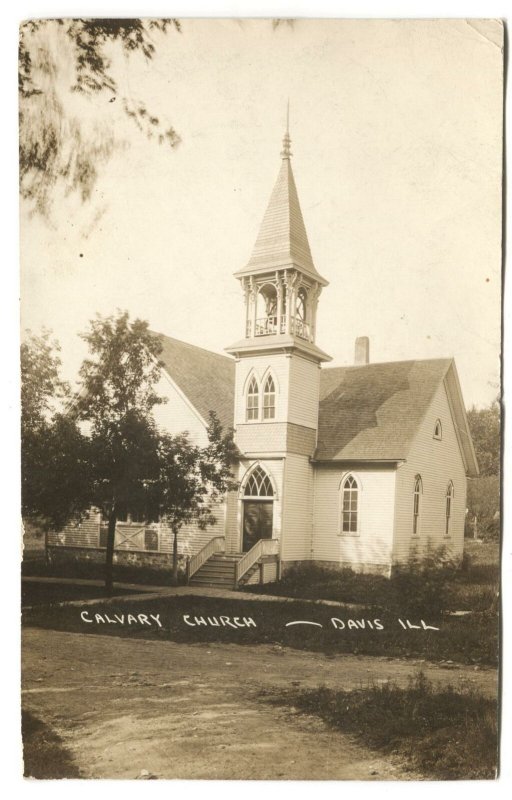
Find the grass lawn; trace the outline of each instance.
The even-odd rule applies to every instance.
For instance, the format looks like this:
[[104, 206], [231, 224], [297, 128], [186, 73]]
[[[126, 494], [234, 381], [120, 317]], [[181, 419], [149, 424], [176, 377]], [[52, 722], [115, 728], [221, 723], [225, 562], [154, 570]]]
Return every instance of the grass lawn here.
[[24, 777], [42, 779], [79, 778], [80, 774], [69, 753], [63, 744], [61, 738], [46, 724], [27, 711], [22, 711], [22, 726], [24, 769]]
[[305, 713], [317, 715], [342, 732], [352, 734], [362, 743], [386, 754], [396, 754], [405, 759], [411, 769], [419, 771], [429, 778], [444, 780], [465, 779], [492, 779], [496, 777], [498, 754], [497, 703], [470, 690], [461, 691], [449, 686], [442, 689], [436, 688], [421, 674], [411, 681], [407, 689], [392, 684], [372, 685], [351, 691], [335, 691], [324, 687], [311, 690], [276, 692], [266, 692], [264, 696], [272, 703], [290, 706]]
[[[180, 596], [133, 601], [128, 600], [86, 607], [89, 615], [100, 614], [101, 619], [92, 623], [82, 621], [78, 607], [35, 607], [23, 611], [24, 625], [77, 632], [145, 638], [161, 638], [182, 642], [231, 642], [239, 644], [275, 643], [300, 649], [332, 653], [349, 653], [403, 657], [418, 657], [436, 661], [444, 660], [469, 664], [495, 665], [497, 661], [497, 625], [495, 619], [484, 613], [461, 617], [447, 617], [433, 623], [426, 618], [425, 622], [436, 625], [440, 630], [403, 629], [396, 614], [373, 608], [359, 611], [291, 601], [250, 601], [241, 596], [240, 600], [194, 596]], [[103, 621], [102, 615], [141, 614], [160, 614], [162, 628], [135, 624], [125, 625]], [[239, 627], [221, 623], [220, 616], [235, 618], [251, 617], [256, 626]], [[205, 624], [188, 625], [183, 615], [205, 619]], [[286, 625], [296, 621], [318, 622], [322, 627], [306, 625]], [[380, 619], [381, 630], [375, 626], [374, 619]], [[416, 624], [420, 624], [419, 618], [409, 617]], [[408, 618], [405, 608], [401, 618]], [[341, 621], [332, 624], [332, 617]]]
[[[70, 584], [27, 582], [22, 582], [21, 596], [22, 598], [22, 606], [48, 605], [65, 601], [80, 600], [99, 599], [105, 597], [105, 592], [102, 587], [84, 586]], [[114, 589], [114, 595], [126, 595], [135, 593], [125, 589]]]

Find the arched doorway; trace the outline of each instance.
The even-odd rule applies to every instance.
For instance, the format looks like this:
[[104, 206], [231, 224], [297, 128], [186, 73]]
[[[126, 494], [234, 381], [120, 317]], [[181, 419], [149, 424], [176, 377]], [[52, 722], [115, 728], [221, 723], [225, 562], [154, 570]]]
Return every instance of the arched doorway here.
[[242, 551], [247, 552], [261, 539], [271, 539], [273, 531], [273, 510], [274, 492], [270, 478], [259, 464], [251, 473], [245, 485], [243, 496], [243, 518]]

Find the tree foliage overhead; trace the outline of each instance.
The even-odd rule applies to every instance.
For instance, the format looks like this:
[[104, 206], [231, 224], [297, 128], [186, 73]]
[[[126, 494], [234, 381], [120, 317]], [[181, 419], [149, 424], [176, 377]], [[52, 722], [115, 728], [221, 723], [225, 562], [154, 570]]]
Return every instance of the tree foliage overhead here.
[[[181, 141], [173, 127], [148, 109], [144, 100], [132, 96], [115, 78], [113, 64], [115, 56], [121, 54], [128, 59], [138, 53], [148, 61], [155, 57], [157, 38], [172, 29], [179, 32], [180, 25], [177, 19], [45, 19], [25, 21], [20, 27], [19, 57], [20, 183], [22, 197], [31, 202], [33, 210], [48, 217], [54, 192], [58, 188], [66, 194], [77, 192], [83, 201], [90, 198], [101, 167], [121, 144], [116, 138], [110, 104], [118, 101], [123, 113], [150, 139], [174, 147]], [[73, 94], [90, 100], [105, 96], [105, 103], [97, 121], [91, 125], [85, 125], [83, 111], [73, 103]]]

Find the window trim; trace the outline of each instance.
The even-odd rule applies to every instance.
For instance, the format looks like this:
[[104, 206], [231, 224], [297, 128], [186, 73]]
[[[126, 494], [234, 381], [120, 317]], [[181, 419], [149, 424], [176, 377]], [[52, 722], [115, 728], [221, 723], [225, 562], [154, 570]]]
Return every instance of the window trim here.
[[447, 487], [445, 495], [445, 530], [444, 535], [447, 539], [451, 537], [450, 524], [452, 516], [453, 506], [453, 501], [455, 496], [454, 485], [452, 480], [450, 480]]
[[[259, 422], [260, 413], [260, 387], [255, 375], [252, 374], [249, 379], [245, 395], [245, 419], [247, 423]], [[255, 405], [250, 405], [250, 398], [255, 399]], [[250, 412], [255, 412], [255, 416], [250, 416]], [[255, 391], [252, 390], [254, 386]]]
[[[272, 374], [273, 373], [268, 373], [265, 379], [265, 382], [263, 388], [263, 400], [262, 407], [263, 421], [275, 420], [276, 416], [276, 383]], [[267, 417], [266, 413], [267, 409], [271, 410], [273, 413]], [[272, 386], [272, 392], [267, 389], [270, 381]], [[271, 397], [272, 402], [267, 405], [267, 399]]]
[[[338, 535], [342, 537], [359, 537], [361, 534], [361, 506], [360, 499], [361, 485], [354, 473], [349, 472], [342, 478], [339, 488], [339, 496]], [[344, 513], [355, 514], [356, 522], [356, 530], [344, 530]], [[351, 503], [353, 494], [355, 494], [355, 511], [350, 507], [347, 513], [344, 509], [345, 490], [350, 493], [350, 505]], [[350, 480], [354, 484], [348, 489], [346, 485]]]
[[413, 496], [413, 515], [412, 538], [419, 538], [421, 531], [421, 508], [422, 504], [421, 499], [423, 492], [423, 483], [421, 475], [417, 474], [414, 479]]

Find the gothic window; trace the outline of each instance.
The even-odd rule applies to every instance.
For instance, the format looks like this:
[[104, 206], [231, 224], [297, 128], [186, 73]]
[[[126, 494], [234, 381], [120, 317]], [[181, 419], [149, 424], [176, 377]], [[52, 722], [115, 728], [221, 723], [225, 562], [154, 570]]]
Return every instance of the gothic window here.
[[451, 517], [453, 500], [454, 496], [454, 488], [453, 483], [454, 482], [450, 481], [447, 488], [446, 495], [446, 512], [445, 535], [449, 537], [450, 531], [450, 521]]
[[249, 384], [247, 392], [246, 415], [246, 421], [257, 420], [259, 416], [259, 392], [258, 385], [254, 376], [253, 376]]
[[413, 495], [413, 536], [417, 536], [419, 533], [420, 501], [420, 497], [422, 492], [422, 483], [421, 476], [417, 475], [415, 479]]
[[274, 380], [270, 374], [265, 382], [263, 398], [263, 419], [275, 419], [275, 387]]
[[251, 473], [245, 487], [244, 493], [244, 497], [272, 498], [274, 493], [271, 481], [268, 475], [259, 464]]
[[358, 529], [358, 494], [359, 492], [357, 482], [353, 476], [349, 474], [344, 481], [342, 488], [342, 533], [357, 533]]
[[442, 438], [442, 425], [440, 419], [437, 419], [435, 425], [433, 438], [439, 440], [443, 439]]

